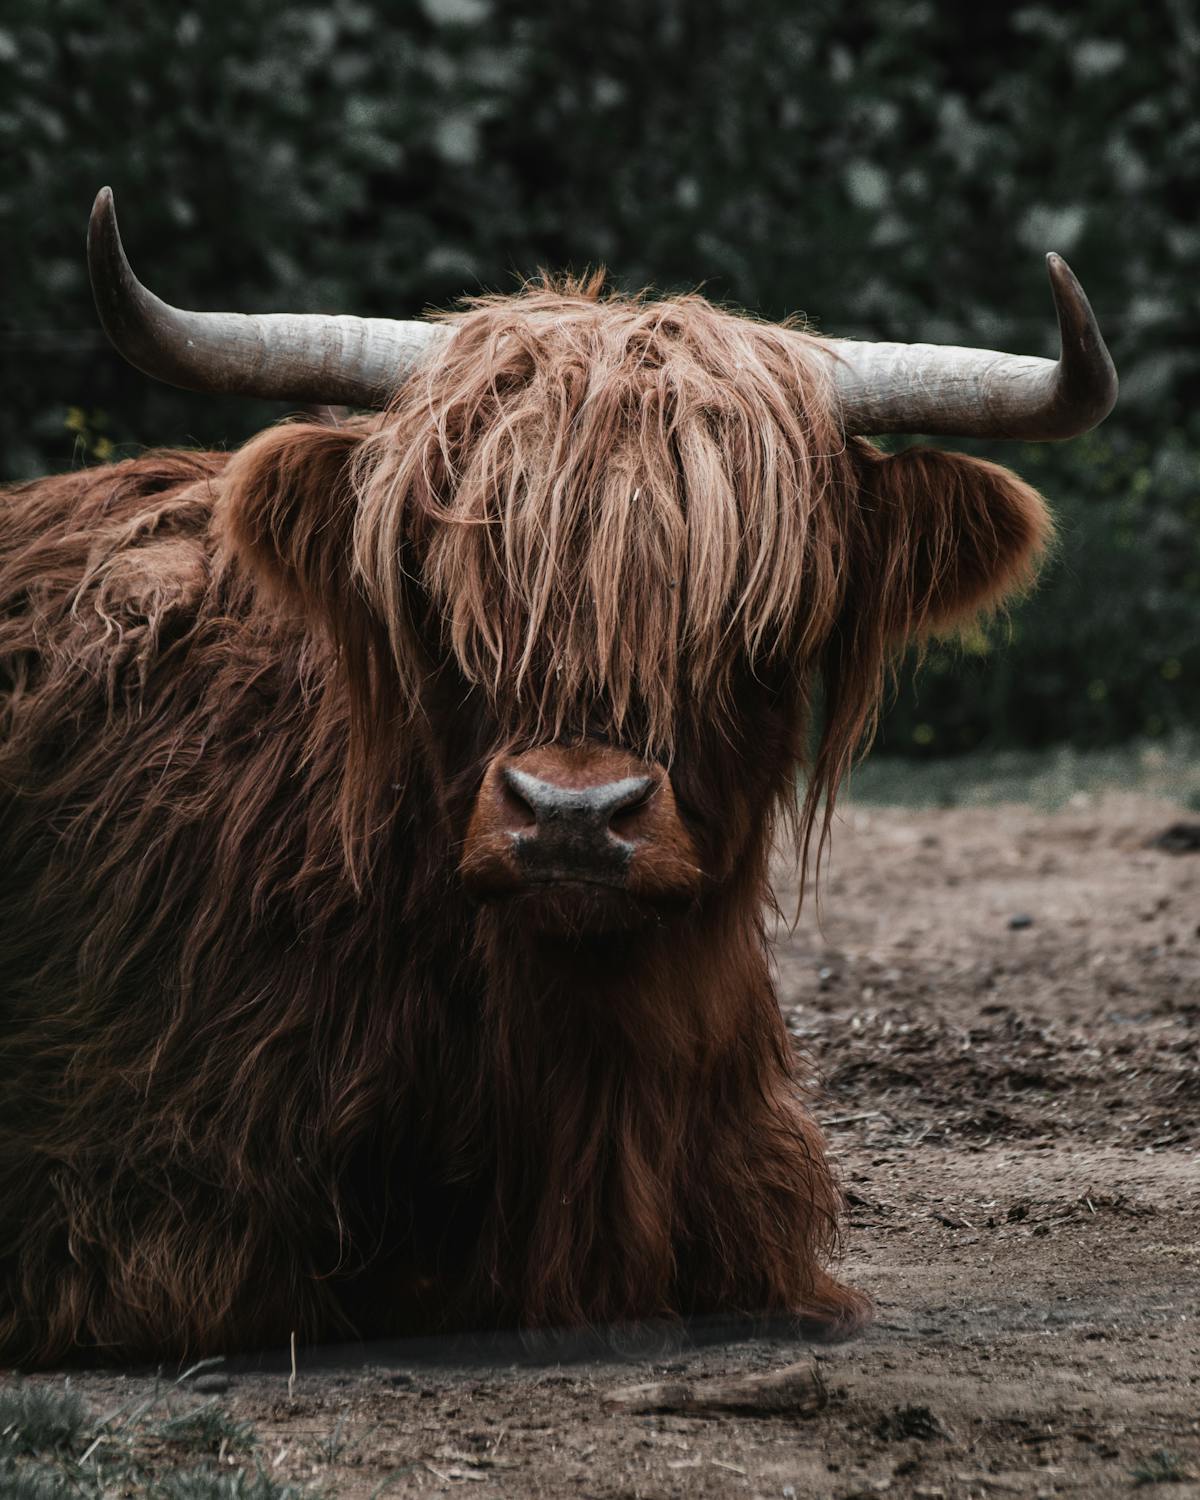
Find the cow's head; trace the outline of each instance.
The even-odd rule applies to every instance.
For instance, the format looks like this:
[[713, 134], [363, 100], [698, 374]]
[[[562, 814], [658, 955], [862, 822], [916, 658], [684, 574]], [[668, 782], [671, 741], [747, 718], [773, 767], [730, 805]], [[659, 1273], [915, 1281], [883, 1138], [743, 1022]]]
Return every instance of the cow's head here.
[[[800, 767], [809, 773], [798, 829], [804, 846], [871, 726], [889, 660], [906, 639], [956, 627], [999, 601], [1028, 577], [1050, 530], [1040, 497], [1005, 469], [960, 455], [917, 448], [888, 457], [861, 434], [899, 431], [1054, 439], [1087, 429], [1108, 411], [1116, 381], [1084, 296], [1065, 264], [1050, 258], [1064, 347], [1059, 363], [961, 349], [844, 343], [753, 321], [690, 296], [659, 301], [605, 295], [598, 283], [538, 285], [423, 325], [182, 313], [157, 301], [132, 278], [103, 195], [93, 220], [92, 272], [105, 325], [136, 364], [184, 386], [383, 407], [380, 415], [338, 427], [282, 425], [251, 441], [228, 468], [223, 513], [232, 549], [336, 641], [352, 687], [355, 775], [382, 788], [402, 777], [400, 743], [421, 742], [461, 879], [482, 901], [504, 904], [541, 935], [604, 934], [658, 924], [760, 874], [775, 815], [789, 806]], [[808, 720], [819, 685], [819, 732]]]

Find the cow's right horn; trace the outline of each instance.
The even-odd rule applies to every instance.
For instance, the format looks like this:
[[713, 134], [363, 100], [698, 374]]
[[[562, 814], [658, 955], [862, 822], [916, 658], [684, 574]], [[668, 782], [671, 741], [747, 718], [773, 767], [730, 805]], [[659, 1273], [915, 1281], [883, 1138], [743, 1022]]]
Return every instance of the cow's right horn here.
[[247, 396], [301, 403], [336, 404], [373, 408], [383, 407], [410, 371], [437, 344], [451, 335], [448, 329], [432, 323], [313, 314], [248, 314], [185, 311], [165, 303], [137, 280], [123, 251], [111, 189], [104, 187], [95, 199], [88, 230], [88, 263], [95, 302], [104, 330], [120, 354], [151, 377], [193, 391]]
[[1061, 349], [1058, 361], [954, 346], [824, 340], [825, 348], [834, 356], [832, 374], [840, 401], [845, 431], [849, 434], [917, 433], [935, 436], [971, 436], [1036, 441], [1069, 439], [1097, 425], [1111, 410], [1117, 395], [1116, 371], [1085, 293], [1064, 259], [1051, 253], [1046, 260], [1059, 326]]

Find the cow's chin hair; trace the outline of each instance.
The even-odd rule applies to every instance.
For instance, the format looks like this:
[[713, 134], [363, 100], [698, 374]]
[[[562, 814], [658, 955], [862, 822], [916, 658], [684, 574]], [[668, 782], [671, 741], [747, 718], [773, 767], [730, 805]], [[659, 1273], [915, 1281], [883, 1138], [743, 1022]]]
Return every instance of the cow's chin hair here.
[[616, 957], [620, 948], [639, 936], [658, 931], [680, 915], [686, 904], [658, 898], [652, 900], [613, 884], [580, 880], [559, 880], [529, 883], [502, 895], [494, 896], [487, 902], [510, 938], [524, 938], [539, 948], [577, 948], [616, 942], [619, 948], [606, 956]]

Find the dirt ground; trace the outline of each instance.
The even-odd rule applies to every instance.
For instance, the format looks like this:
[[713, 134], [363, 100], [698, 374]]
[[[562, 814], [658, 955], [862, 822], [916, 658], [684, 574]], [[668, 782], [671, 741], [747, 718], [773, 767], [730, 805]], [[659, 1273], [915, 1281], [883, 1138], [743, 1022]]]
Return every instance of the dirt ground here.
[[[476, 1497], [806, 1497], [909, 1496], [931, 1500], [1054, 1494], [1200, 1496], [1200, 854], [1150, 848], [1148, 841], [1173, 821], [1197, 815], [1146, 797], [1108, 794], [1049, 814], [1018, 806], [918, 811], [853, 805], [840, 816], [820, 910], [777, 938], [780, 993], [790, 1028], [825, 1080], [819, 1109], [850, 1200], [845, 1275], [876, 1298], [879, 1318], [856, 1342], [818, 1350], [784, 1337], [715, 1336], [698, 1345], [631, 1348], [625, 1358], [539, 1364], [506, 1340], [455, 1352], [399, 1347], [301, 1353], [292, 1396], [284, 1366], [207, 1372], [232, 1415], [257, 1427], [266, 1472], [343, 1498], [464, 1492]], [[816, 1362], [828, 1397], [822, 1411], [706, 1415], [613, 1411], [604, 1397], [629, 1383], [668, 1379], [703, 1393], [714, 1380]], [[144, 1396], [149, 1377], [89, 1375], [73, 1382], [98, 1409]]]

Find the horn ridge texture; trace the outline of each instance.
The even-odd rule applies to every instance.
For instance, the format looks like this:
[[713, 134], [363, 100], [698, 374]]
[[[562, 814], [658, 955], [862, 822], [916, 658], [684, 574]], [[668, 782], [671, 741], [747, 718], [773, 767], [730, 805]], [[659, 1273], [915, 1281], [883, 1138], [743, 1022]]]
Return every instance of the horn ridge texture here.
[[894, 432], [1043, 441], [1069, 439], [1093, 428], [1108, 415], [1116, 401], [1118, 385], [1116, 371], [1085, 293], [1064, 259], [1051, 252], [1046, 260], [1058, 318], [1062, 353], [1057, 361], [979, 349], [927, 344], [878, 343], [831, 339], [822, 341], [834, 359], [833, 377], [841, 402], [844, 429], [848, 435], [875, 435]]
[[223, 312], [191, 312], [171, 306], [144, 287], [132, 271], [122, 245], [111, 188], [104, 187], [95, 198], [88, 229], [88, 264], [96, 306], [104, 330], [120, 354], [151, 377], [188, 390], [288, 401], [382, 408], [417, 363], [448, 334], [442, 326], [419, 322], [312, 314], [251, 315]]

